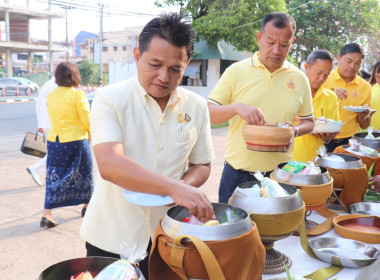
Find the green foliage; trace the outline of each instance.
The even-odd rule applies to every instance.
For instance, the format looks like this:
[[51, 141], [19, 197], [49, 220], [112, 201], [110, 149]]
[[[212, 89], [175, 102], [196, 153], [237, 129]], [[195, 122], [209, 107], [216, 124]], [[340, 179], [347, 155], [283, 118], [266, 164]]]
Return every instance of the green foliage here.
[[341, 48], [344, 44], [351, 42], [357, 42], [366, 47], [369, 38], [376, 37], [375, 41], [379, 40], [379, 35], [378, 31], [379, 23], [379, 4], [378, 0], [368, 0], [364, 1], [360, 0], [340, 1], [318, 0], [311, 1], [301, 0], [287, 0], [287, 7], [289, 12], [294, 18], [297, 24], [296, 40], [294, 41], [291, 52], [293, 56], [297, 57], [297, 62], [300, 64], [313, 50], [320, 49], [328, 49], [334, 56], [338, 55]]
[[98, 84], [99, 76], [99, 67], [95, 64], [87, 60], [84, 60], [77, 64], [78, 69], [81, 75], [81, 84], [84, 85], [88, 85], [88, 84], [92, 85], [96, 85]]
[[247, 50], [252, 51], [257, 50], [256, 32], [260, 30], [261, 21], [266, 14], [273, 11], [286, 11], [285, 0], [210, 0], [206, 1], [198, 0], [162, 0], [155, 3], [162, 6], [167, 6], [176, 5], [180, 6], [181, 13], [190, 16], [192, 20], [192, 25], [198, 37], [207, 41], [209, 45], [216, 46], [217, 42], [222, 40], [235, 46], [237, 50]]

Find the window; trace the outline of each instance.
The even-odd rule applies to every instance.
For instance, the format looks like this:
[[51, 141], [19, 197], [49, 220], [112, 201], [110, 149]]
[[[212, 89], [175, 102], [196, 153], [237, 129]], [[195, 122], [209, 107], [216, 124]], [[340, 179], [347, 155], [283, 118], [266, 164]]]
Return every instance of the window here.
[[103, 52], [107, 52], [108, 51], [108, 47], [107, 46], [103, 46], [102, 49]]
[[181, 85], [194, 86], [207, 86], [207, 60], [192, 60], [188, 65], [185, 70], [183, 78], [181, 82]]
[[123, 46], [123, 51], [126, 51], [127, 49], [127, 47], [125, 46]]
[[116, 46], [114, 46], [113, 49], [115, 51], [117, 51], [118, 47]]

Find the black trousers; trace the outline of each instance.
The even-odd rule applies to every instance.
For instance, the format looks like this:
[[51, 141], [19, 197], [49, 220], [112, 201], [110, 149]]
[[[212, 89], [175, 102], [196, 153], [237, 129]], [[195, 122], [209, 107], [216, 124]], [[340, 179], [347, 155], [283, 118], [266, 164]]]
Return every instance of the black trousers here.
[[[90, 244], [91, 243], [86, 242], [86, 246], [87, 252], [86, 257], [95, 256], [108, 257], [120, 259], [120, 255], [116, 254], [106, 251], [103, 250]], [[147, 249], [148, 255], [145, 259], [139, 262], [139, 268], [141, 272], [144, 276], [146, 280], [149, 280], [149, 277], [148, 264], [150, 252], [152, 245], [152, 240], [150, 239]]]
[[338, 139], [338, 138], [332, 140], [327, 144], [325, 144], [325, 146], [327, 150], [328, 153], [332, 153], [335, 149], [337, 147], [343, 145], [348, 145], [349, 143], [349, 139], [351, 139], [351, 137], [347, 137], [349, 138], [342, 138]]

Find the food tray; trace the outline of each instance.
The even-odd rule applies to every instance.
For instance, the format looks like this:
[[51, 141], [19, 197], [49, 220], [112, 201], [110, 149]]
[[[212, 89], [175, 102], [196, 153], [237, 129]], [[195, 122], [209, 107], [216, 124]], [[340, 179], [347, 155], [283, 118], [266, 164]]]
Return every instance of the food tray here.
[[357, 202], [359, 203], [354, 203], [349, 206], [351, 213], [362, 214], [367, 215], [371, 215], [380, 216], [380, 203], [374, 202]]
[[360, 267], [368, 265], [380, 257], [380, 253], [378, 249], [371, 245], [361, 242], [353, 240], [341, 238], [327, 237], [319, 237], [313, 239], [308, 242], [310, 246], [317, 257], [319, 259], [328, 263], [345, 267]]
[[380, 218], [375, 216], [371, 216], [358, 214], [350, 214], [346, 215], [340, 216], [334, 218], [333, 221], [335, 231], [342, 237], [368, 243], [380, 243]]
[[316, 122], [313, 129], [312, 133], [335, 133], [340, 131], [344, 123], [336, 123], [338, 124], [332, 123], [322, 123]]

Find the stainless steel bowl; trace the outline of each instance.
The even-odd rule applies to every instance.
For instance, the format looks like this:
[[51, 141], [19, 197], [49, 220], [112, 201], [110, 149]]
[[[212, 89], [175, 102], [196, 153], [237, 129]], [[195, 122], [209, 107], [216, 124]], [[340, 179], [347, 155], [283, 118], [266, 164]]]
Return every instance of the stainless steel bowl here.
[[[69, 280], [71, 276], [74, 276], [82, 272], [89, 271], [94, 277], [107, 266], [118, 260], [114, 258], [100, 257], [86, 257], [84, 258], [79, 258], [67, 260], [57, 263], [45, 269], [39, 276], [38, 280]], [[140, 280], [146, 279], [141, 274], [141, 272], [136, 266], [135, 268], [138, 276]]]
[[350, 210], [351, 213], [355, 213], [359, 214], [370, 215], [380, 216], [380, 203], [378, 202], [357, 202], [359, 203], [354, 203], [349, 206]]
[[[356, 133], [352, 138], [357, 140], [365, 146], [370, 147], [377, 150], [378, 149], [380, 149], [380, 139], [365, 139], [368, 133], [366, 132], [362, 132], [360, 133]], [[372, 134], [375, 138], [380, 137], [380, 133], [378, 132], [373, 132]]]
[[321, 174], [311, 175], [300, 174], [289, 172], [281, 169], [288, 163], [282, 163], [278, 165], [278, 166], [273, 172], [272, 176], [273, 174], [274, 179], [290, 184], [299, 185], [321, 185], [330, 182], [331, 178], [331, 176], [326, 168], [322, 167], [320, 167], [321, 171]]
[[378, 258], [380, 257], [380, 253], [377, 248], [368, 244], [362, 242], [349, 239], [342, 238], [326, 237], [320, 237], [309, 240], [309, 244], [315, 254], [319, 259], [328, 263], [345, 267], [360, 267], [368, 265]]
[[236, 222], [232, 223], [214, 226], [208, 226], [188, 224], [183, 222], [183, 219], [189, 217], [189, 213], [187, 208], [180, 206], [175, 206], [169, 209], [162, 220], [161, 225], [162, 228], [165, 233], [172, 238], [175, 238], [181, 235], [186, 234], [194, 236], [204, 241], [225, 240], [239, 236], [251, 230], [253, 226], [252, 222], [247, 212], [240, 208], [231, 205], [219, 203], [212, 203], [215, 214], [218, 221], [222, 221], [228, 208], [234, 211], [234, 213], [238, 216]]
[[[302, 207], [303, 201], [296, 188], [290, 185], [282, 183], [278, 183], [291, 195], [283, 197], [268, 198], [256, 197], [249, 196], [240, 192], [237, 188], [235, 190], [230, 199], [230, 204], [241, 208], [249, 213], [260, 214], [278, 214], [287, 213], [298, 209]], [[244, 189], [246, 188], [250, 188], [254, 185], [257, 184], [261, 185], [259, 181], [254, 181], [241, 184], [237, 187]]]
[[377, 155], [376, 155], [368, 153], [362, 152], [363, 151], [356, 152], [351, 150], [349, 145], [344, 145], [343, 148], [350, 153], [351, 153], [358, 156], [374, 158], [379, 157], [378, 153]]
[[355, 169], [363, 167], [364, 165], [360, 158], [352, 155], [337, 153], [329, 153], [326, 155], [336, 155], [341, 157], [346, 161], [344, 162], [340, 162], [332, 160], [329, 160], [322, 157], [318, 157], [314, 160], [317, 165], [322, 166], [327, 168], [340, 169]]

